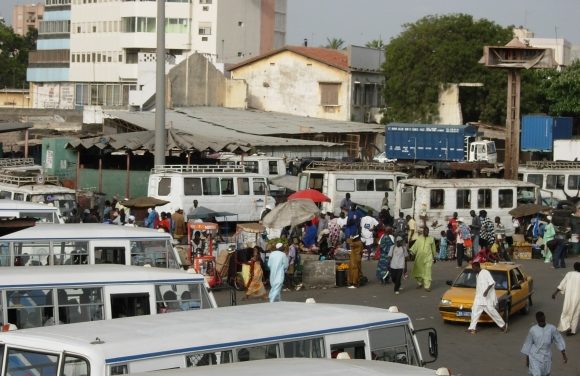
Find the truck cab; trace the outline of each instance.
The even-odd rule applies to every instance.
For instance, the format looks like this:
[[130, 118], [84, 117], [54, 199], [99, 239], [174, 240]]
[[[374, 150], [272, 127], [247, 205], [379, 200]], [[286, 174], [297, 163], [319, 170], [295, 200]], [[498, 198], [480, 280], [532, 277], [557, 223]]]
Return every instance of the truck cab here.
[[497, 163], [497, 154], [494, 141], [484, 140], [482, 141], [474, 141], [469, 144], [469, 149], [468, 162], [487, 162], [493, 164]]

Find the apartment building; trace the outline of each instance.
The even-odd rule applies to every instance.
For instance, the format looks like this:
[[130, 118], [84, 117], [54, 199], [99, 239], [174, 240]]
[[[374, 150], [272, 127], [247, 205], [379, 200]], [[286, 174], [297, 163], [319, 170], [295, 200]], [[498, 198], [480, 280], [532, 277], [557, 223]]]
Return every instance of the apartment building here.
[[[38, 64], [28, 68], [34, 107], [81, 108], [86, 105], [95, 105], [107, 107], [124, 107], [128, 105], [131, 92], [140, 91], [138, 97], [147, 102], [155, 92], [154, 79], [157, 20], [157, 2], [147, 0], [46, 0], [47, 16], [52, 21], [57, 21], [57, 15], [48, 16], [54, 2], [63, 2], [66, 8], [59, 8], [58, 20], [68, 22], [67, 35], [67, 52], [61, 51], [65, 44], [47, 30], [39, 34], [39, 40], [50, 39], [50, 43], [44, 42], [38, 46], [37, 55], [68, 55], [67, 65], [58, 80], [50, 72], [53, 66], [38, 67], [47, 60], [31, 59], [30, 63]], [[283, 46], [285, 41], [286, 0], [166, 0], [165, 21], [166, 71], [185, 59], [189, 54], [196, 52], [203, 54], [217, 65], [235, 63], [269, 50]], [[68, 94], [65, 98], [56, 96], [64, 91]]]
[[38, 29], [41, 21], [43, 20], [44, 6], [41, 2], [37, 4], [14, 5], [13, 9], [12, 24], [13, 29], [16, 34], [23, 36], [27, 34], [30, 29]]

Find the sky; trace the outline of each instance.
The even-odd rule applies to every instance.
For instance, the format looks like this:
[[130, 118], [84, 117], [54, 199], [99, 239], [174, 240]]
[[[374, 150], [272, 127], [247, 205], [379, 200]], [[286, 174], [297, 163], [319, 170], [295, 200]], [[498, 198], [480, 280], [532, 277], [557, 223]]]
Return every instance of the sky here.
[[[326, 43], [327, 38], [341, 38], [348, 44], [362, 45], [371, 40], [379, 38], [386, 42], [395, 37], [403, 30], [402, 25], [406, 23], [412, 23], [427, 15], [438, 15], [454, 13], [467, 13], [478, 19], [485, 18], [504, 26], [524, 26], [534, 32], [537, 38], [564, 38], [575, 44], [580, 44], [580, 0], [575, 0], [288, 0], [287, 25], [287, 44], [302, 44], [307, 37], [310, 46], [320, 46]], [[0, 13], [10, 24], [13, 5], [17, 3], [34, 3], [36, 0], [0, 0]]]

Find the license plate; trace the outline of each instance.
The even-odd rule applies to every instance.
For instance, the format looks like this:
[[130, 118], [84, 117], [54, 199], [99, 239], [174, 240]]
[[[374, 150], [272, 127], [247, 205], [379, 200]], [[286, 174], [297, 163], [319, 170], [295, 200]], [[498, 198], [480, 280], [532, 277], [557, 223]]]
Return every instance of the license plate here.
[[469, 317], [471, 316], [471, 312], [465, 311], [457, 311], [456, 314], [457, 317]]

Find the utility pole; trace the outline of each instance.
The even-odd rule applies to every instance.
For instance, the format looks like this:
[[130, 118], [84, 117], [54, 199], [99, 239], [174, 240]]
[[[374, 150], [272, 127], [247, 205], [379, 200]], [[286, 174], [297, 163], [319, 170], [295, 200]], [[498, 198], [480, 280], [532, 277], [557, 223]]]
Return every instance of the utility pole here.
[[506, 145], [504, 165], [504, 178], [507, 179], [517, 180], [518, 176], [520, 145], [520, 105], [521, 83], [521, 69], [555, 68], [556, 64], [554, 58], [552, 49], [539, 48], [529, 47], [516, 38], [504, 46], [484, 46], [484, 54], [480, 62], [487, 67], [507, 69], [508, 75], [506, 125]]
[[156, 102], [155, 111], [155, 144], [154, 165], [165, 165], [166, 136], [165, 127], [165, 29], [165, 0], [157, 0], [157, 31], [156, 68], [156, 94], [155, 98]]

